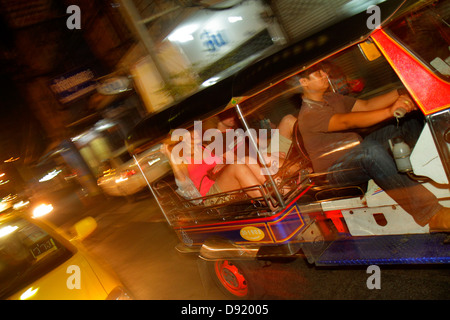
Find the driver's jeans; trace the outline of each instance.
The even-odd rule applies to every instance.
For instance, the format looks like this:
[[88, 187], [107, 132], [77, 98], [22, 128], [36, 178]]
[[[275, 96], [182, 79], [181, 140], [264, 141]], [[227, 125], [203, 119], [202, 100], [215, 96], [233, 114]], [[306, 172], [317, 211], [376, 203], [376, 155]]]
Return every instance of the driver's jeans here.
[[398, 136], [402, 136], [407, 144], [411, 147], [415, 145], [422, 129], [420, 122], [413, 118], [400, 119], [400, 127], [394, 124], [385, 126], [371, 133], [357, 146], [352, 149], [342, 157], [333, 165], [329, 168], [329, 172], [327, 176], [331, 184], [343, 185], [356, 184], [361, 184], [372, 179], [380, 187], [406, 211], [410, 214], [418, 224], [422, 226], [426, 225], [431, 218], [441, 207], [436, 197], [427, 189], [419, 183], [409, 178], [407, 174], [399, 173], [394, 160], [390, 152], [388, 140]]

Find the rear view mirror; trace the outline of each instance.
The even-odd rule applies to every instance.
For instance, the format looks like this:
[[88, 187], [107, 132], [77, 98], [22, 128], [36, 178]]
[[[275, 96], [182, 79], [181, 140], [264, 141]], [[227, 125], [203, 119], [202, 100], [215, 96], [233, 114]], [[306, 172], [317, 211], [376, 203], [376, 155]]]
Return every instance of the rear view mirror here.
[[371, 61], [375, 60], [381, 56], [381, 54], [380, 52], [374, 43], [369, 40], [366, 41], [358, 45], [365, 58], [369, 61]]
[[97, 223], [95, 219], [94, 218], [89, 216], [81, 220], [74, 224], [72, 228], [72, 232], [75, 236], [76, 241], [77, 240], [83, 240], [89, 236], [97, 227]]

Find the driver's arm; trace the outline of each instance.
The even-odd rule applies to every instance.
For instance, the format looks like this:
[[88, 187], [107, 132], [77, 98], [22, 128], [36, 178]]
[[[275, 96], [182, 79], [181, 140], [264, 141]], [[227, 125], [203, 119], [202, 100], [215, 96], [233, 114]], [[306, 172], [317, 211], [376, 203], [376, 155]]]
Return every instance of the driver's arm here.
[[[346, 130], [358, 128], [366, 128], [381, 122], [392, 117], [393, 117], [395, 110], [402, 108], [407, 112], [409, 112], [416, 109], [415, 105], [408, 96], [398, 96], [396, 91], [370, 99], [366, 101], [362, 100], [357, 100], [351, 112], [345, 113], [334, 114], [331, 118], [328, 125], [328, 130], [329, 132]], [[397, 96], [393, 101], [392, 100], [394, 96]]]
[[[393, 91], [377, 96], [367, 100], [357, 99], [352, 109], [352, 112], [369, 111], [387, 108], [389, 106], [395, 103], [400, 96], [397, 90], [393, 90]], [[404, 96], [405, 99], [409, 99], [410, 97]]]

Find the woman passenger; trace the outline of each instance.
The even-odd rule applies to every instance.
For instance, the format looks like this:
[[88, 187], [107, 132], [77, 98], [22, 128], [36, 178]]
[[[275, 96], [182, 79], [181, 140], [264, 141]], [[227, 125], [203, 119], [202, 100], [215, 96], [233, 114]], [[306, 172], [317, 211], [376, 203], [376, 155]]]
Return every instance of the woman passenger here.
[[[237, 164], [227, 165], [221, 169], [213, 181], [210, 173], [216, 166], [222, 162], [220, 158], [214, 155], [206, 148], [198, 144], [193, 143], [191, 147], [182, 150], [190, 150], [189, 154], [186, 154], [182, 156], [185, 161], [180, 161], [180, 156], [172, 152], [175, 145], [162, 144], [161, 152], [167, 156], [171, 164], [177, 184], [182, 189], [189, 189], [189, 186], [193, 184], [200, 194], [196, 195], [203, 197], [219, 193], [237, 190], [261, 185], [261, 183], [249, 167], [245, 164]], [[253, 188], [245, 191], [249, 197], [254, 198], [264, 197], [259, 188]], [[202, 155], [201, 163], [195, 163], [194, 158], [194, 148], [199, 148]], [[212, 198], [211, 202], [222, 202], [222, 201]]]

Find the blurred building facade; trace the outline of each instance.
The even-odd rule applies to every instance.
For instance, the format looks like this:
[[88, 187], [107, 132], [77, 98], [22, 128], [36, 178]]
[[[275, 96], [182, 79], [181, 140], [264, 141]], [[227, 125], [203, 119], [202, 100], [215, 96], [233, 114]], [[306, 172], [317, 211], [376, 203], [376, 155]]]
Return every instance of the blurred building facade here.
[[[19, 166], [24, 180], [37, 179], [56, 166], [66, 167], [69, 175], [74, 171], [78, 171], [79, 177], [84, 188], [90, 193], [97, 193], [94, 175], [92, 169], [76, 147], [68, 149], [67, 144], [73, 144], [72, 138], [87, 130], [103, 117], [96, 107], [95, 98], [96, 79], [101, 76], [113, 72], [118, 62], [131, 46], [134, 41], [120, 14], [111, 6], [105, 6], [104, 1], [63, 1], [41, 0], [14, 1], [2, 0], [0, 4], [0, 11], [2, 22], [2, 65], [7, 66], [1, 73], [13, 83], [21, 104], [26, 105], [16, 122], [22, 126], [15, 131], [10, 129], [10, 134], [19, 134], [22, 138], [15, 150], [21, 156], [14, 166]], [[67, 21], [70, 16], [66, 8], [75, 3], [83, 12], [78, 16], [82, 29], [68, 29]], [[139, 115], [140, 102], [135, 100], [131, 105], [125, 112]], [[17, 107], [17, 103], [8, 106], [10, 112]], [[103, 146], [100, 142], [97, 149], [104, 150], [108, 143]], [[65, 91], [55, 90], [56, 84]]]

